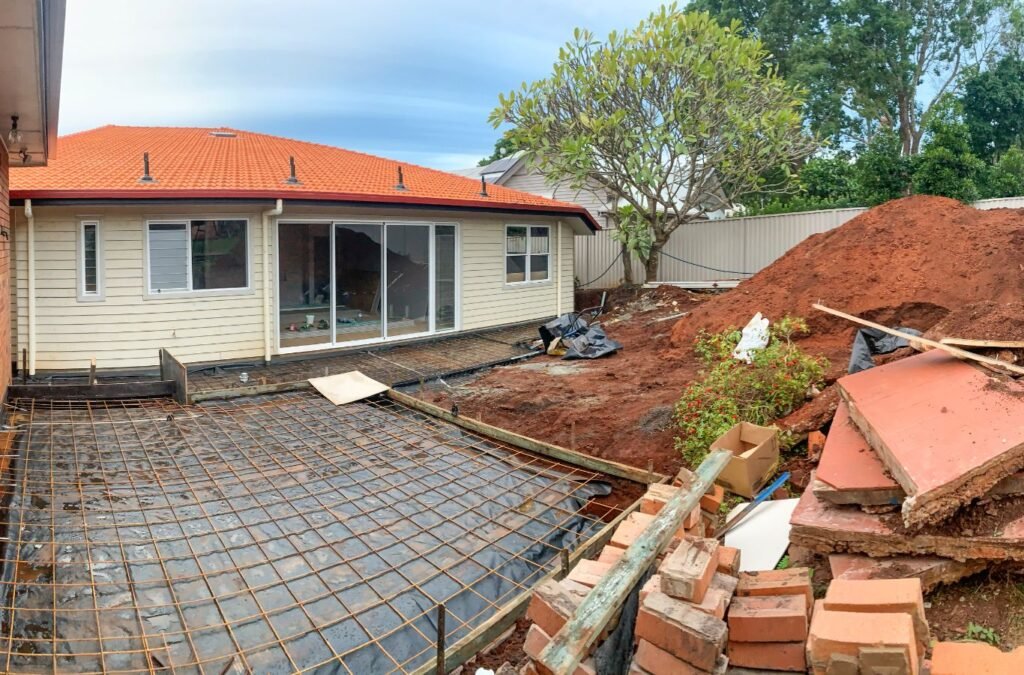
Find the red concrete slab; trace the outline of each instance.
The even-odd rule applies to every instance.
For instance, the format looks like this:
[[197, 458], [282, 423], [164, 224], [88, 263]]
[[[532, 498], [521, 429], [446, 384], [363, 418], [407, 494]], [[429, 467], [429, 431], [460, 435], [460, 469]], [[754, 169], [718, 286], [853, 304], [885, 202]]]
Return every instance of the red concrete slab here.
[[838, 506], [822, 500], [809, 490], [802, 495], [791, 519], [790, 542], [822, 554], [841, 553], [861, 553], [873, 556], [914, 555], [933, 555], [960, 560], [1003, 560], [1024, 561], [1024, 498], [1003, 499], [996, 514], [985, 513], [986, 505], [978, 506], [986, 517], [977, 519], [958, 518], [947, 526], [934, 526], [912, 532], [905, 530], [892, 516], [869, 514], [854, 506]]
[[990, 373], [940, 351], [930, 351], [839, 379], [839, 392], [848, 405], [850, 417], [908, 496], [903, 502], [903, 520], [909, 528], [948, 517], [972, 499], [983, 495], [1001, 480], [1024, 467], [1024, 385]]
[[817, 477], [831, 489], [823, 490], [822, 497], [835, 503], [870, 505], [898, 503], [906, 496], [903, 488], [887, 473], [881, 460], [850, 419], [848, 407], [844, 401], [840, 401], [822, 452], [817, 471]]
[[[817, 470], [817, 480], [811, 487], [820, 498], [835, 504], [853, 504], [865, 506], [899, 505], [907, 495], [903, 489], [887, 472], [879, 456], [871, 447], [849, 417], [849, 410], [845, 401], [840, 401], [822, 452]], [[1024, 495], [1024, 473], [1018, 472], [1001, 480], [986, 496]]]

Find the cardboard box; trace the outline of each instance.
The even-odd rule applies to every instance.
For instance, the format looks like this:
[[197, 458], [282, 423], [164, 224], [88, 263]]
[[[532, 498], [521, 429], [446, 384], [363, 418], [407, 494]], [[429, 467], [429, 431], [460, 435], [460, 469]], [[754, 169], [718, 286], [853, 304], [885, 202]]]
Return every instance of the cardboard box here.
[[764, 485], [776, 469], [779, 459], [778, 429], [760, 426], [746, 422], [741, 422], [733, 427], [711, 444], [710, 450], [726, 449], [733, 453], [733, 458], [718, 477], [717, 482], [731, 492], [752, 499]]

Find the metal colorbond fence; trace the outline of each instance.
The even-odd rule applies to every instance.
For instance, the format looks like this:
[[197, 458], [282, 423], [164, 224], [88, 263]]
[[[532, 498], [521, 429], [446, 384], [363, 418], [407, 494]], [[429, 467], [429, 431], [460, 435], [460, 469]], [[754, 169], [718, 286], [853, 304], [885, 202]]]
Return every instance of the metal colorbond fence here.
[[[674, 232], [664, 249], [658, 276], [658, 281], [700, 283], [746, 278], [741, 272], [756, 273], [773, 262], [808, 236], [838, 227], [866, 210], [862, 207], [848, 208], [708, 221], [682, 227]], [[590, 288], [609, 288], [621, 283], [623, 272], [622, 263], [617, 258], [621, 246], [612, 238], [610, 229], [593, 235], [575, 238], [575, 273], [578, 280]], [[1024, 208], [1024, 197], [981, 200], [973, 205], [980, 209], [1009, 208]], [[634, 258], [634, 277], [642, 280], [644, 273], [639, 261]]]

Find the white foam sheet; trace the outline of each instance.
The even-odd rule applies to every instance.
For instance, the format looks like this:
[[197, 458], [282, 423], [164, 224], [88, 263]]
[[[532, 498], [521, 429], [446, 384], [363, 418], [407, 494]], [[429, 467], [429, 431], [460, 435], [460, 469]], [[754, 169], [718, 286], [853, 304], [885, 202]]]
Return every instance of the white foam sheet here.
[[[771, 500], [761, 503], [734, 528], [725, 535], [725, 545], [740, 549], [740, 571], [758, 571], [774, 569], [789, 547], [790, 521], [799, 499], [785, 499], [783, 500]], [[726, 517], [726, 523], [733, 519], [747, 503], [744, 502], [733, 508]]]
[[345, 373], [309, 379], [309, 383], [321, 394], [335, 405], [343, 405], [364, 399], [387, 391], [389, 386], [372, 379], [357, 370]]

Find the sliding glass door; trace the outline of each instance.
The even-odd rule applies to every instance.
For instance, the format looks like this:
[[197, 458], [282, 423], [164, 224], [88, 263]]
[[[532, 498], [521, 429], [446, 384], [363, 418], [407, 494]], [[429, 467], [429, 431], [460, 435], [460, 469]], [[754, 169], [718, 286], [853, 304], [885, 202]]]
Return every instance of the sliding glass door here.
[[384, 341], [455, 329], [457, 325], [457, 230], [455, 225], [427, 223], [280, 223], [278, 229], [280, 347], [283, 352]]
[[382, 285], [383, 247], [383, 224], [335, 224], [334, 229], [334, 265], [335, 342], [352, 342], [379, 339], [383, 337], [383, 289]]

